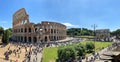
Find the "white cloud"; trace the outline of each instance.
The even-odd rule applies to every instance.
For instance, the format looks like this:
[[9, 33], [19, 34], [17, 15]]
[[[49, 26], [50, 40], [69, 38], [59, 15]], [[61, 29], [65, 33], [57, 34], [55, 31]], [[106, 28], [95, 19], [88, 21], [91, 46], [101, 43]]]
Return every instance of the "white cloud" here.
[[4, 31], [5, 30], [9, 28], [4, 27]]
[[7, 21], [1, 21], [1, 23], [7, 23]]
[[61, 23], [67, 26], [68, 27], [74, 27], [75, 28], [79, 27], [79, 25], [75, 25], [70, 23]]
[[71, 26], [69, 27], [73, 26], [75, 26], [69, 23], [61, 23], [67, 26]]

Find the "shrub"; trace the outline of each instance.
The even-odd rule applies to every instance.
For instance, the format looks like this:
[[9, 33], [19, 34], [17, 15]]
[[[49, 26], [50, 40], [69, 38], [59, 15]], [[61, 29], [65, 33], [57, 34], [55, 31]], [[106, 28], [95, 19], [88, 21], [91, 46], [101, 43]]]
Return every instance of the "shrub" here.
[[92, 53], [95, 47], [93, 43], [91, 42], [87, 42], [86, 44], [86, 48], [88, 53]]
[[86, 54], [85, 51], [85, 45], [79, 44], [75, 46], [75, 50], [77, 51], [77, 55], [80, 56], [84, 56]]
[[74, 48], [75, 47], [73, 47], [69, 46], [71, 47], [67, 47], [59, 48], [58, 51], [58, 59], [65, 61], [66, 61], [71, 58], [72, 60], [76, 58], [76, 52]]

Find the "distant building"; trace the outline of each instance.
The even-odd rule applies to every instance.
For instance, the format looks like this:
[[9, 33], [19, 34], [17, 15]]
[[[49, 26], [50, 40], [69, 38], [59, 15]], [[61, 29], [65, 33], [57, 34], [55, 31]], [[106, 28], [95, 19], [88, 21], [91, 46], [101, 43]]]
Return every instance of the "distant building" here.
[[65, 39], [66, 37], [66, 26], [60, 23], [52, 22], [44, 21], [40, 23], [36, 24], [30, 22], [29, 20], [29, 16], [26, 12], [24, 8], [21, 9], [16, 12], [15, 13], [13, 16], [13, 29], [12, 27], [13, 34], [13, 38], [15, 41], [28, 42], [33, 42], [33, 43], [42, 41], [43, 42], [53, 41]]
[[100, 29], [96, 30], [96, 40], [105, 41], [109, 41], [110, 37], [110, 30], [108, 29]]

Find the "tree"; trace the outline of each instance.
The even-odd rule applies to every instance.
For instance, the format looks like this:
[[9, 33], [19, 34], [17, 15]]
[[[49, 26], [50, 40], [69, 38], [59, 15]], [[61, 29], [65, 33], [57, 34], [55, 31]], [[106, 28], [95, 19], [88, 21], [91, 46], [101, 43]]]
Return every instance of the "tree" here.
[[5, 43], [5, 32], [3, 32], [2, 38], [2, 42]]
[[79, 35], [86, 36], [84, 35], [89, 36], [94, 35], [94, 34], [93, 30], [90, 30], [86, 28], [69, 28], [71, 29], [67, 29], [67, 35], [72, 36], [81, 36]]
[[120, 29], [115, 30], [117, 31], [113, 31], [110, 33], [112, 36], [116, 36], [119, 37], [120, 35]]
[[62, 47], [64, 48], [59, 48], [58, 51], [58, 56], [59, 60], [66, 61], [71, 58], [73, 61], [76, 57], [76, 52], [74, 48], [72, 47]]
[[8, 28], [10, 29], [7, 29], [9, 34], [8, 33], [9, 37], [9, 39], [12, 35], [12, 28]]
[[89, 53], [93, 52], [93, 50], [95, 47], [93, 43], [91, 42], [87, 42], [86, 45], [87, 52]]
[[86, 52], [85, 51], [85, 45], [79, 44], [75, 46], [75, 50], [77, 51], [77, 55], [81, 56], [85, 56]]
[[0, 27], [0, 36], [2, 36], [4, 31], [4, 28], [2, 27]]
[[5, 30], [2, 37], [2, 42], [6, 44], [10, 43], [9, 42], [9, 31], [7, 30]]

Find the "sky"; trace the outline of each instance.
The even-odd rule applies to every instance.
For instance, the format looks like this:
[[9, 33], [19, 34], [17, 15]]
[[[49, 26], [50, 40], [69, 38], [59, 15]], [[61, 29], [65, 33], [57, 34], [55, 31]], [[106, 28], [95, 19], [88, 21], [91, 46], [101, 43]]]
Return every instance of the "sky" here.
[[113, 31], [117, 29], [120, 29], [120, 0], [0, 0], [0, 26], [4, 27], [5, 29], [10, 28], [12, 28], [12, 17], [14, 13], [18, 10], [22, 8], [25, 8], [27, 13], [29, 16], [30, 21], [36, 23], [40, 23], [42, 21], [47, 21], [58, 22], [66, 25], [68, 29], [69, 28], [84, 28], [93, 29], [93, 25], [95, 24], [97, 25], [96, 29], [111, 29], [109, 30]]

